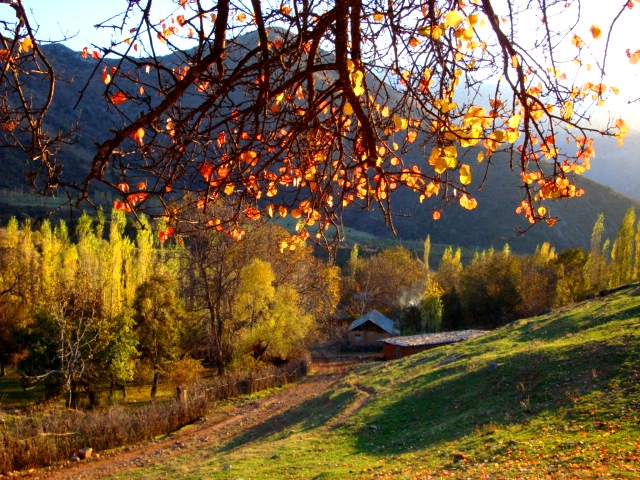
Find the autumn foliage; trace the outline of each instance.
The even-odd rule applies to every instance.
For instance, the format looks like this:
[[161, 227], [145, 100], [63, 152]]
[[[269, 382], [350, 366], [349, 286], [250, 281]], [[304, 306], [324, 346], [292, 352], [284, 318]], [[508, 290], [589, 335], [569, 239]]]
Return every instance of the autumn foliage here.
[[[128, 212], [149, 211], [176, 227], [196, 209], [208, 211], [218, 201], [231, 207], [224, 217], [209, 218], [205, 224], [242, 239], [239, 222], [291, 215], [299, 221], [296, 235], [281, 246], [290, 249], [310, 237], [334, 236], [344, 207], [378, 205], [393, 225], [392, 191], [407, 187], [433, 211], [432, 219], [438, 220], [447, 204], [476, 209], [474, 190], [488, 174], [496, 152], [509, 152], [511, 167], [522, 175], [522, 201], [513, 208], [532, 222], [554, 222], [550, 201], [582, 195], [572, 179], [587, 170], [594, 155], [593, 137], [598, 134], [615, 135], [621, 143], [629, 129], [620, 117], [601, 127], [589, 122], [589, 111], [620, 91], [605, 81], [606, 47], [599, 44], [613, 32], [617, 18], [631, 13], [634, 3], [622, 4], [612, 25], [581, 25], [579, 2], [551, 1], [532, 7], [529, 2], [460, 1], [448, 0], [413, 1], [259, 2], [243, 3], [221, 0], [210, 7], [190, 0], [180, 0], [168, 12], [149, 1], [133, 2], [117, 17], [117, 40], [111, 45], [83, 49], [81, 57], [96, 65], [93, 80], [104, 84], [105, 107], [121, 114], [108, 137], [97, 146], [87, 180], [75, 188], [81, 199], [90, 195], [92, 185], [102, 183], [124, 193], [113, 207]], [[17, 14], [15, 23], [5, 23], [0, 60], [5, 65], [0, 84], [8, 92], [0, 111], [0, 123], [5, 131], [27, 130], [33, 134], [28, 149], [49, 189], [57, 186], [60, 161], [40, 126], [49, 103], [38, 106], [13, 101], [13, 93], [22, 96], [20, 78], [29, 73], [25, 61], [46, 63], [20, 0], [6, 0]], [[126, 193], [117, 184], [132, 184], [145, 180], [147, 187]], [[409, 150], [422, 152], [423, 161], [409, 163], [404, 156]], [[53, 96], [54, 71], [45, 67], [38, 72], [50, 78]], [[638, 51], [626, 50], [630, 63], [637, 63]]]

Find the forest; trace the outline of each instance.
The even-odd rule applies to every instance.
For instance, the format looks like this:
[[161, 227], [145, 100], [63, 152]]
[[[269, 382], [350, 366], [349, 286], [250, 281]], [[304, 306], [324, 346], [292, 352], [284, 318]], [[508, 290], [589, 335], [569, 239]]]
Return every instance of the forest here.
[[634, 209], [628, 211], [615, 239], [603, 239], [603, 215], [594, 224], [589, 252], [577, 247], [558, 252], [549, 244], [541, 244], [532, 255], [516, 255], [508, 249], [475, 251], [463, 265], [461, 249], [449, 245], [440, 259], [430, 260], [430, 238], [419, 255], [400, 246], [361, 254], [356, 244], [351, 250], [349, 259], [341, 269], [318, 258], [309, 246], [281, 249], [289, 237], [286, 230], [273, 224], [249, 231], [241, 243], [224, 233], [208, 230], [184, 238], [169, 234], [167, 225], [150, 223], [143, 217], [135, 223], [115, 208], [108, 217], [100, 213], [96, 219], [84, 214], [72, 229], [61, 221], [54, 225], [45, 220], [36, 230], [29, 222], [10, 221], [0, 240], [0, 345], [2, 372], [14, 364], [28, 381], [45, 383], [48, 396], [63, 396], [68, 406], [97, 405], [101, 400], [98, 389], [109, 392], [108, 399], [131, 383], [152, 384], [154, 392], [159, 380], [178, 385], [196, 381], [206, 368], [218, 373], [249, 371], [263, 366], [280, 365], [303, 356], [308, 345], [344, 334], [347, 323], [374, 308], [392, 317], [404, 334], [471, 328], [493, 329], [517, 319], [534, 316], [555, 307], [569, 304], [640, 278], [640, 230]]

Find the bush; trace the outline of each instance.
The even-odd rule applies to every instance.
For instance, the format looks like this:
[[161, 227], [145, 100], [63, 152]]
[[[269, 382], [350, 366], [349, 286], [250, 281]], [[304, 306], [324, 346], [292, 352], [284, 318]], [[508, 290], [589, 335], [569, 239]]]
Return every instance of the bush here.
[[283, 385], [301, 378], [308, 373], [308, 359], [301, 359], [279, 368], [275, 367], [238, 374], [215, 377], [209, 381], [192, 384], [188, 387], [189, 396], [180, 401], [173, 401], [150, 403], [135, 409], [119, 406], [85, 412], [73, 410], [62, 410], [39, 416], [17, 416], [5, 420], [5, 426], [0, 431], [0, 475], [13, 471], [41, 467], [66, 460], [81, 448], [89, 446], [98, 451], [114, 448], [120, 446], [152, 440], [159, 435], [166, 434], [194, 421], [207, 413], [212, 402]]

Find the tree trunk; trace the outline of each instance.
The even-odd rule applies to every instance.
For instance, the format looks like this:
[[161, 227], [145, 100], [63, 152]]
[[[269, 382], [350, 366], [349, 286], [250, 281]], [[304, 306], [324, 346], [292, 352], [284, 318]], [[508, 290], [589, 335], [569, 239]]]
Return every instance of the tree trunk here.
[[6, 375], [6, 366], [4, 361], [2, 360], [0, 360], [0, 377], [5, 377]]
[[159, 372], [156, 371], [154, 374], [150, 397], [152, 401], [155, 401], [157, 390], [159, 378]]

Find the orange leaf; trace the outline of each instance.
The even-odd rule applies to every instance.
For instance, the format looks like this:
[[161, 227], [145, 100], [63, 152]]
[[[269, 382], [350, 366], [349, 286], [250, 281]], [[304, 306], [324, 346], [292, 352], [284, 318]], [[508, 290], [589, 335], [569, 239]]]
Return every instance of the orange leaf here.
[[590, 29], [590, 31], [594, 39], [598, 39], [602, 35], [602, 31], [599, 26], [593, 25], [592, 25]]
[[110, 100], [112, 104], [116, 105], [124, 103], [127, 99], [127, 95], [122, 92], [117, 92], [111, 96]]
[[253, 220], [257, 220], [261, 217], [261, 213], [257, 208], [253, 207], [248, 207], [244, 212], [245, 216], [250, 219]]
[[636, 50], [634, 53], [631, 53], [630, 49], [626, 49], [626, 54], [629, 59], [630, 63], [635, 65], [636, 64], [640, 61], [640, 50]]
[[574, 34], [571, 41], [572, 45], [573, 45], [578, 48], [582, 48], [584, 46], [584, 42], [578, 35]]
[[144, 140], [145, 132], [144, 130], [141, 126], [137, 131], [132, 134], [132, 138], [136, 141], [142, 146], [144, 143], [143, 138]]
[[217, 139], [217, 143], [218, 147], [222, 147], [226, 142], [226, 133], [223, 131], [221, 131], [218, 135]]

